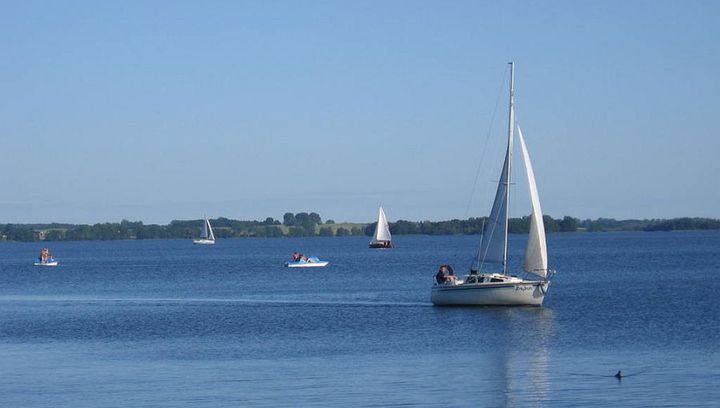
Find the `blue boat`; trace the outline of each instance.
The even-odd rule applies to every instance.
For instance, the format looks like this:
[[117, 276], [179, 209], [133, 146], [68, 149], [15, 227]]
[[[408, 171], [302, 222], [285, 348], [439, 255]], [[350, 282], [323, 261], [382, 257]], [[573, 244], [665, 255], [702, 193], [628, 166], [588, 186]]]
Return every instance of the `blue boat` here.
[[294, 268], [322, 267], [327, 266], [330, 262], [320, 260], [318, 257], [312, 256], [305, 259], [300, 259], [296, 261], [289, 261], [285, 263], [285, 267]]

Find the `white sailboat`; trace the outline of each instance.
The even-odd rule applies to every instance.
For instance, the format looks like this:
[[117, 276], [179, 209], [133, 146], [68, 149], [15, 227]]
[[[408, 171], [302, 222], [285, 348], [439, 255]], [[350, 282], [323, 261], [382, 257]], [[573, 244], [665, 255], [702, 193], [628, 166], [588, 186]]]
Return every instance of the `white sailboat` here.
[[199, 239], [193, 239], [193, 243], [203, 245], [211, 245], [215, 244], [215, 237], [209, 219], [205, 217], [202, 231]]
[[[510, 189], [513, 160], [513, 144], [515, 124], [514, 109], [514, 64], [510, 62], [510, 94], [508, 136], [508, 142], [504, 164], [490, 216], [485, 225], [476, 263], [467, 277], [463, 280], [449, 279], [444, 282], [436, 282], [432, 289], [431, 300], [433, 304], [442, 306], [463, 305], [496, 305], [500, 306], [519, 305], [541, 306], [548, 289], [551, 272], [548, 268], [547, 250], [542, 213], [535, 178], [527, 148], [519, 128], [517, 134], [528, 181], [532, 210], [530, 218], [530, 230], [524, 265], [525, 279], [510, 274], [508, 270], [508, 253], [507, 249]], [[484, 268], [491, 269], [493, 265], [502, 270], [483, 272]]]
[[380, 206], [379, 209], [378, 220], [373, 238], [368, 246], [371, 248], [392, 248], [391, 236], [388, 223], [382, 206]]

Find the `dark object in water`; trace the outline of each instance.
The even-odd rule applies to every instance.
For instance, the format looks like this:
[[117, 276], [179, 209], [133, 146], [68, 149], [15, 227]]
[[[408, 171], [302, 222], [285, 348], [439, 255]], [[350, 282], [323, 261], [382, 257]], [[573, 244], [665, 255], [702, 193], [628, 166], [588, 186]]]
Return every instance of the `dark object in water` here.
[[621, 371], [620, 370], [613, 376], [618, 379], [622, 379], [624, 377]]

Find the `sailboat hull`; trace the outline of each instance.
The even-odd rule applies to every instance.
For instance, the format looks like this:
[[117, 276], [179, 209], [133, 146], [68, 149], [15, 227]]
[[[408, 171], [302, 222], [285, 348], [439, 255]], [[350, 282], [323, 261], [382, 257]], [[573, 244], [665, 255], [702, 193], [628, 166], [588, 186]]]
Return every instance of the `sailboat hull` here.
[[390, 241], [386, 241], [384, 242], [373, 242], [369, 244], [369, 248], [381, 248], [379, 249], [386, 248], [392, 248], [393, 246], [391, 242]]
[[215, 240], [203, 239], [194, 239], [193, 242], [193, 244], [204, 245], [213, 245], [215, 244]]
[[431, 297], [432, 303], [437, 306], [541, 306], [548, 289], [549, 282], [539, 281], [523, 281], [519, 282], [465, 284], [454, 285], [450, 284], [437, 284], [432, 288]]

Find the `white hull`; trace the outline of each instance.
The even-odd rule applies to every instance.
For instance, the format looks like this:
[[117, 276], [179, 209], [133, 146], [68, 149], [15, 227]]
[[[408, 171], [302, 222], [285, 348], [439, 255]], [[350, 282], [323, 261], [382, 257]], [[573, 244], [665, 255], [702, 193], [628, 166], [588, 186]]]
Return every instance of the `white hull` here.
[[448, 284], [437, 284], [432, 287], [431, 300], [434, 305], [441, 306], [520, 306], [524, 305], [533, 306], [541, 306], [548, 289], [549, 282], [537, 281], [523, 281], [515, 282], [460, 284], [456, 285]]
[[327, 261], [321, 261], [319, 262], [287, 262], [286, 261], [285, 266], [289, 268], [301, 268], [322, 267], [326, 266], [330, 263]]
[[215, 240], [203, 239], [194, 239], [193, 242], [193, 244], [204, 245], [213, 245], [215, 244]]
[[44, 263], [40, 262], [36, 262], [35, 261], [34, 266], [42, 266], [51, 267], [58, 266], [58, 262], [56, 261], [52, 261], [54, 262], [46, 262]]

